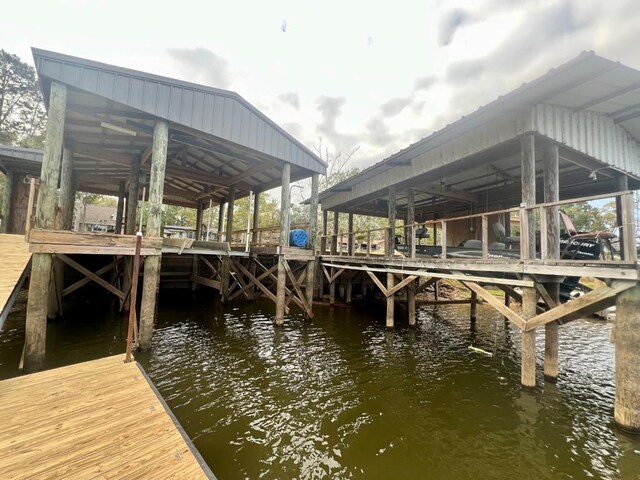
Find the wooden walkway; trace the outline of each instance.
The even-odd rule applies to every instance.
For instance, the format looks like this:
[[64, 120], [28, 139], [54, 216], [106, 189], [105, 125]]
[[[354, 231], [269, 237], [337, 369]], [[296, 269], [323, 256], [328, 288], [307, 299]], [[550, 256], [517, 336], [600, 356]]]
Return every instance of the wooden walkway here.
[[124, 354], [2, 381], [0, 381], [0, 476], [4, 479], [96, 478], [105, 479], [175, 478], [180, 479], [215, 478], [195, 449], [145, 373], [136, 362], [123, 363]]
[[20, 289], [26, 275], [26, 270], [31, 257], [29, 250], [29, 245], [25, 240], [24, 235], [0, 234], [0, 328], [1, 328], [7, 316]]

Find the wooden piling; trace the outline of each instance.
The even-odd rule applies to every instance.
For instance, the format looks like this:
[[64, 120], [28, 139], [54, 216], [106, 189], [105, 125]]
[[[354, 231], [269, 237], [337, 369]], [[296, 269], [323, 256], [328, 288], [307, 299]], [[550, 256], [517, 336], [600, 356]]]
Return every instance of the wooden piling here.
[[[415, 284], [413, 282], [406, 287], [407, 304], [408, 322], [410, 326], [414, 326], [416, 323], [416, 312], [415, 289]], [[413, 189], [408, 189], [407, 194], [407, 208], [406, 225], [412, 225], [415, 223], [415, 195]], [[415, 229], [412, 227], [408, 229], [406, 234], [407, 238], [407, 244], [410, 258], [415, 258], [415, 246], [416, 242], [415, 235]]]
[[0, 233], [8, 233], [9, 231], [8, 227], [11, 213], [13, 192], [14, 176], [13, 172], [7, 171], [5, 178], [5, 184], [4, 188], [3, 197], [2, 209], [0, 213]]
[[233, 239], [234, 216], [235, 204], [235, 195], [236, 189], [233, 184], [229, 189], [227, 201], [227, 213], [226, 230], [225, 241], [227, 242], [232, 243]]
[[[559, 154], [557, 145], [550, 145], [545, 152], [543, 168], [544, 196], [544, 203], [558, 202], [560, 198], [559, 169]], [[556, 383], [558, 376], [559, 324], [555, 321], [545, 325], [545, 350], [544, 373], [545, 380]], [[539, 220], [546, 223], [546, 259], [557, 261], [560, 257], [560, 229], [559, 206], [545, 208], [545, 216]], [[560, 303], [560, 285], [557, 281], [544, 284], [547, 291], [556, 305]]]
[[472, 290], [470, 300], [470, 320], [472, 323], [476, 322], [477, 318], [477, 313], [478, 297], [476, 292]]
[[118, 202], [117, 205], [115, 224], [115, 234], [121, 234], [123, 225], [124, 208], [126, 192], [125, 191], [125, 183], [122, 179], [119, 184]]
[[256, 245], [259, 239], [258, 236], [259, 233], [257, 229], [259, 228], [260, 203], [260, 192], [255, 192], [254, 195], [253, 216], [252, 227], [253, 231], [252, 232], [252, 236], [251, 240], [252, 244]]
[[[202, 240], [202, 234], [203, 212], [203, 202], [201, 199], [197, 201], [196, 210], [196, 226], [195, 237], [196, 241]], [[199, 273], [199, 265], [200, 261], [198, 255], [194, 253], [192, 261], [192, 278], [197, 277]], [[193, 292], [198, 288], [198, 284], [194, 281], [191, 281], [191, 288]]]
[[616, 423], [623, 429], [635, 433], [640, 433], [640, 286], [636, 286], [618, 295], [616, 300], [615, 341], [615, 382], [616, 386], [614, 415]]
[[283, 250], [288, 244], [289, 236], [290, 214], [290, 177], [291, 165], [285, 162], [282, 168], [281, 199], [280, 226], [277, 278], [276, 305], [276, 311], [275, 324], [280, 327], [284, 322], [286, 295], [286, 269], [285, 265], [286, 259]]
[[[67, 91], [66, 86], [52, 81], [50, 91], [47, 127], [36, 213], [36, 227], [44, 229], [52, 229], [54, 225], [57, 202], [57, 191], [61, 162], [66, 111]], [[48, 298], [52, 265], [52, 254], [44, 253], [33, 253], [25, 329], [24, 372], [32, 372], [42, 369], [44, 365], [46, 342], [47, 316], [47, 302]]]
[[[385, 251], [387, 258], [393, 258], [395, 248], [394, 241], [394, 229], [396, 221], [396, 188], [394, 184], [388, 188], [388, 229], [387, 240], [385, 243]], [[394, 324], [394, 308], [395, 294], [392, 294], [386, 297], [386, 324], [387, 328], [393, 328]], [[387, 291], [391, 290], [394, 286], [395, 282], [395, 275], [392, 273], [387, 273]]]
[[[341, 251], [342, 245], [338, 246], [339, 213], [337, 210], [333, 212], [333, 227], [330, 247], [331, 251], [331, 255], [337, 255]], [[331, 306], [335, 303], [336, 283], [335, 278], [333, 282], [332, 280], [329, 285], [329, 302]], [[331, 276], [333, 278], [335, 274], [335, 268], [332, 267], [330, 270]]]
[[[219, 205], [218, 212], [218, 218], [217, 237], [218, 241], [223, 241], [224, 222], [225, 212], [225, 205], [222, 201]], [[211, 240], [208, 237], [207, 240]]]
[[[521, 353], [521, 384], [525, 387], [536, 387], [536, 332], [534, 328], [533, 330], [522, 332]], [[537, 294], [535, 287], [523, 287], [522, 302], [522, 318], [526, 320], [536, 316]]]
[[136, 218], [138, 206], [140, 179], [140, 157], [133, 157], [131, 165], [131, 169], [128, 180], [129, 185], [128, 189], [125, 224], [125, 234], [130, 235], [134, 235], [137, 229]]
[[[535, 152], [535, 137], [533, 133], [526, 133], [521, 138], [521, 173], [522, 195], [522, 203], [530, 207], [536, 204]], [[528, 251], [528, 256], [524, 259], [535, 258], [535, 216], [531, 210], [528, 216], [528, 228], [521, 228], [521, 231], [526, 231], [527, 235], [527, 239]]]
[[[168, 142], [168, 123], [164, 121], [157, 121], [154, 128], [150, 179], [149, 183], [148, 212], [146, 230], [146, 237], [162, 237], [161, 222], [162, 205]], [[144, 277], [140, 318], [139, 338], [140, 350], [148, 350], [151, 346], [155, 314], [156, 301], [160, 275], [161, 255], [153, 255], [146, 258], [144, 264]]]
[[315, 173], [312, 177], [311, 188], [311, 197], [309, 213], [309, 247], [314, 255], [314, 260], [307, 261], [306, 281], [305, 294], [308, 305], [313, 306], [313, 301], [315, 288], [316, 274], [316, 269], [319, 269], [319, 260], [315, 255], [317, 243], [317, 227], [319, 196], [319, 174]]

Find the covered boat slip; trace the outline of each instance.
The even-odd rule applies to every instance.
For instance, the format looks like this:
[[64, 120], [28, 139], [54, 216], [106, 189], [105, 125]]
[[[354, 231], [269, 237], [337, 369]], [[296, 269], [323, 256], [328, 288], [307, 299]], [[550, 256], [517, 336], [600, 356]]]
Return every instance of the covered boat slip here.
[[[29, 296], [25, 341], [25, 371], [41, 369], [45, 352], [46, 320], [61, 314], [61, 297], [93, 280], [120, 299], [122, 309], [129, 309], [128, 293], [132, 284], [131, 269], [142, 203], [144, 211], [141, 277], [143, 281], [139, 319], [139, 347], [150, 348], [163, 254], [191, 258], [191, 268], [187, 278], [193, 287], [203, 285], [217, 289], [225, 302], [235, 293], [250, 298], [255, 286], [269, 292], [276, 305], [276, 322], [281, 324], [292, 300], [311, 315], [310, 303], [300, 289], [306, 284], [313, 289], [314, 255], [288, 251], [290, 182], [311, 177], [317, 197], [318, 176], [325, 173], [326, 164], [236, 93], [185, 82], [33, 48], [35, 64], [49, 114], [34, 225], [28, 237], [34, 257], [29, 289], [40, 294]], [[260, 193], [281, 186], [282, 211], [273, 248], [258, 254], [271, 256], [264, 278], [258, 270], [266, 262], [244, 248], [230, 248], [234, 238], [234, 202], [251, 194], [254, 208], [251, 235], [259, 233], [258, 213]], [[68, 213], [76, 191], [118, 196], [115, 234], [90, 234], [73, 231]], [[162, 240], [161, 213], [163, 204], [196, 208], [197, 213], [196, 244]], [[205, 213], [211, 218], [215, 206], [220, 227], [216, 242], [205, 241]], [[108, 262], [93, 271], [81, 263], [89, 255], [104, 255]], [[72, 268], [87, 278], [70, 285], [64, 281], [64, 268]], [[301, 263], [310, 272], [302, 281], [287, 272], [300, 270], [289, 262]], [[273, 293], [261, 283], [275, 279], [275, 288]], [[315, 214], [310, 216], [312, 238]]]
[[[386, 326], [394, 327], [395, 299], [401, 292], [406, 300], [410, 326], [415, 324], [416, 294], [432, 287], [438, 304], [437, 287], [440, 279], [458, 280], [470, 293], [470, 319], [475, 322], [478, 299], [482, 299], [522, 331], [522, 385], [536, 386], [536, 328], [545, 327], [544, 379], [555, 381], [558, 376], [559, 325], [615, 305], [617, 309], [616, 330], [616, 421], [624, 428], [640, 432], [640, 352], [637, 341], [640, 328], [640, 294], [633, 190], [640, 188], [640, 71], [587, 52], [354, 176], [320, 193], [323, 221], [320, 247], [322, 279], [329, 284], [329, 300], [334, 303], [338, 284], [343, 287], [348, 304], [355, 288], [379, 290], [386, 300]], [[578, 232], [561, 210], [574, 202], [601, 205], [606, 201], [615, 202], [615, 236], [608, 232]], [[564, 304], [559, 293], [567, 283], [586, 276], [602, 280], [593, 290]], [[386, 228], [354, 229], [354, 215], [387, 217]], [[332, 228], [329, 232], [329, 211], [332, 215]], [[373, 246], [384, 246], [383, 254]]]
[[0, 408], [3, 412], [3, 421], [0, 427], [0, 468], [3, 478], [27, 479], [46, 478], [155, 478], [198, 479], [215, 478], [140, 366], [136, 362], [124, 363], [124, 354], [0, 381]]

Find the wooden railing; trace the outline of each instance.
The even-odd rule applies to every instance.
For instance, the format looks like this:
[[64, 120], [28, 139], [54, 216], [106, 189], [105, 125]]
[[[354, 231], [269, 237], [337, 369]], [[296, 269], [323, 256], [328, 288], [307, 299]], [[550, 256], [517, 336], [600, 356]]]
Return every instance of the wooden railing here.
[[[234, 246], [244, 246], [248, 244], [252, 246], [275, 246], [279, 245], [280, 239], [280, 225], [264, 227], [234, 230], [230, 239], [226, 239], [226, 235], [223, 231], [218, 233], [218, 237], [222, 242], [222, 238]], [[305, 229], [308, 234], [309, 223], [299, 223], [290, 225], [290, 230], [297, 229]]]
[[[432, 220], [394, 227], [385, 227], [347, 232], [342, 231], [320, 235], [320, 255], [349, 256], [360, 254], [370, 256], [378, 251], [372, 248], [373, 242], [384, 241], [384, 254], [392, 257], [395, 253], [395, 238], [399, 231], [406, 240], [407, 251], [402, 253], [407, 258], [416, 258], [416, 231], [421, 228], [430, 229], [432, 235], [439, 233], [439, 239], [429, 238], [430, 245], [441, 247], [440, 258], [447, 258], [447, 240], [448, 226], [456, 222], [475, 222], [480, 218], [480, 226], [481, 258], [486, 260], [490, 258], [489, 246], [490, 242], [490, 218], [509, 214], [510, 224], [519, 224], [519, 260], [537, 261], [535, 247], [530, 240], [529, 230], [530, 220], [533, 215], [535, 225], [539, 225], [541, 261], [545, 259], [549, 246], [547, 215], [548, 209], [559, 209], [563, 206], [605, 199], [619, 199], [622, 223], [616, 227], [621, 233], [621, 258], [602, 262], [605, 263], [636, 263], [637, 259], [633, 191], [620, 192], [575, 198], [554, 202], [542, 203], [530, 206], [523, 206], [462, 216]], [[568, 242], [577, 241], [587, 235], [577, 234], [570, 238]], [[365, 244], [355, 242], [356, 238], [366, 238]], [[563, 259], [557, 261], [571, 262]], [[588, 235], [593, 237], [593, 232]]]

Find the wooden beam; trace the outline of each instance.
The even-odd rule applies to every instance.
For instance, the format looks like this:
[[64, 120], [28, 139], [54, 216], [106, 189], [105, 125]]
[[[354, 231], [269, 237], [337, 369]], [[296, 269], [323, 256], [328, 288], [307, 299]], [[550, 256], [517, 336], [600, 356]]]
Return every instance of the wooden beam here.
[[[63, 289], [62, 292], [62, 297], [67, 296], [83, 286], [91, 282], [91, 280], [88, 276]], [[124, 261], [124, 257], [119, 257], [113, 262], [99, 269], [94, 273], [99, 276], [115, 268]]]
[[190, 277], [190, 281], [201, 285], [207, 286], [214, 289], [219, 291], [221, 287], [220, 282], [209, 278], [203, 277], [196, 275], [191, 275]]
[[516, 326], [522, 330], [525, 328], [526, 323], [524, 319], [514, 311], [507, 307], [499, 300], [490, 293], [475, 282], [465, 281], [460, 280], [462, 283], [482, 298], [500, 313], [512, 322]]
[[615, 297], [620, 293], [636, 285], [636, 282], [614, 282], [612, 286], [608, 286], [600, 287], [568, 302], [560, 305], [528, 320], [526, 324], [525, 331], [530, 331], [538, 327], [543, 326], [550, 322], [563, 319], [565, 317], [570, 317], [586, 315], [593, 313], [602, 309], [601, 304], [607, 301], [615, 301]]
[[108, 282], [86, 268], [75, 261], [71, 259], [65, 254], [58, 254], [55, 256], [72, 268], [76, 270], [84, 275], [96, 283], [120, 298], [124, 300], [126, 294]]

